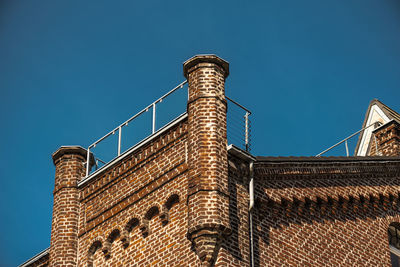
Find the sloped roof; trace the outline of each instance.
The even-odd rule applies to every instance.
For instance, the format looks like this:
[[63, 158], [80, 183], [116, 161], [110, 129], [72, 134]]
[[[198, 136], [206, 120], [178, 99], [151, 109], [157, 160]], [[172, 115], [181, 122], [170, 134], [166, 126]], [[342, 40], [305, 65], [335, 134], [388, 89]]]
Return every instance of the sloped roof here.
[[[377, 99], [371, 100], [370, 107], [374, 104], [378, 105], [382, 110], [388, 116], [390, 120], [395, 120], [398, 122], [400, 122], [400, 114], [393, 110], [389, 107], [387, 106]], [[365, 121], [364, 122], [365, 124]]]
[[[362, 127], [362, 129], [368, 126], [367, 124], [370, 124], [374, 122], [372, 121], [368, 121], [371, 120], [371, 113], [374, 109], [378, 109], [379, 110], [387, 117], [384, 122], [384, 124], [388, 123], [389, 121], [394, 120], [400, 123], [400, 114], [390, 108], [377, 99], [373, 99], [370, 103], [367, 110]], [[374, 129], [369, 129], [369, 131], [365, 130], [360, 134], [358, 139], [357, 144], [355, 151], [355, 155], [358, 156], [365, 156], [360, 153], [363, 147], [362, 145], [366, 142], [370, 141], [368, 137], [367, 138], [368, 133], [370, 135], [373, 130]]]

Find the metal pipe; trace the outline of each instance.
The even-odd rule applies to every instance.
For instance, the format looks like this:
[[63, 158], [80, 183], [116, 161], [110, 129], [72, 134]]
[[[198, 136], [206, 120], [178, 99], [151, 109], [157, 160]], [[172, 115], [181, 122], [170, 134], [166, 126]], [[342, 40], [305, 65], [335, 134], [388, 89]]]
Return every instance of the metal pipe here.
[[119, 126], [119, 127], [118, 131], [119, 129], [118, 144], [118, 157], [121, 153], [121, 140], [122, 130], [122, 126]]
[[155, 131], [156, 125], [156, 104], [155, 101], [152, 105], [153, 112], [152, 117], [152, 133], [156, 132]]
[[372, 124], [371, 124], [354, 133], [348, 137], [339, 142], [325, 150], [320, 153], [315, 156], [318, 157], [335, 147], [351, 138], [359, 133], [364, 130], [376, 124], [374, 123]]
[[250, 232], [250, 254], [251, 252], [250, 258], [251, 256], [250, 260], [251, 262], [250, 266], [253, 267], [254, 267], [254, 253], [253, 236], [253, 217], [251, 212], [249, 216]]
[[226, 99], [230, 100], [230, 101], [243, 109], [250, 114], [251, 114], [251, 111], [246, 108], [237, 102], [233, 100], [227, 96], [226, 97], [225, 95]]
[[346, 156], [349, 157], [349, 154], [348, 143], [346, 139], [345, 144], [346, 152]]
[[250, 199], [249, 206], [249, 210], [253, 210], [252, 209], [254, 206], [254, 178], [253, 165], [254, 165], [253, 161], [251, 162], [250, 163], [250, 174], [249, 191], [249, 201]]
[[249, 142], [248, 137], [248, 120], [249, 112], [246, 112], [245, 117], [245, 147], [246, 151], [249, 151], [249, 147], [248, 142], [249, 144], [248, 140]]
[[99, 158], [96, 158], [96, 160], [104, 164], [105, 164], [107, 163]]
[[250, 238], [250, 253], [251, 267], [254, 267], [254, 249], [253, 230], [253, 223], [252, 212], [254, 205], [254, 169], [253, 171], [254, 165], [253, 167], [254, 163], [252, 160], [249, 165], [250, 176], [249, 189], [249, 218]]
[[87, 151], [87, 155], [86, 170], [86, 176], [87, 178], [89, 174], [90, 158], [90, 148], [88, 148]]
[[184, 81], [171, 90], [155, 101], [155, 103], [160, 101], [160, 100], [165, 98], [171, 94], [175, 91], [179, 89], [183, 88], [183, 87], [187, 82], [187, 80]]

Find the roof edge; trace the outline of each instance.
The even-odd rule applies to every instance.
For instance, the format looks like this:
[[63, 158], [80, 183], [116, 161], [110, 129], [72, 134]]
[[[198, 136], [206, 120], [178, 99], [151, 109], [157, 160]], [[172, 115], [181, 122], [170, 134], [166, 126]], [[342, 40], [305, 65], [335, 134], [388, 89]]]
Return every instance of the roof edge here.
[[288, 162], [292, 163], [303, 162], [345, 162], [351, 163], [352, 162], [389, 162], [387, 161], [394, 162], [400, 162], [400, 156], [358, 156], [344, 157], [346, 156], [340, 157], [284, 157], [272, 157], [256, 156], [256, 162]]
[[50, 248], [50, 247], [46, 249], [33, 256], [33, 257], [29, 259], [20, 265], [18, 266], [21, 267], [26, 267], [30, 264], [33, 263], [38, 260], [44, 257], [49, 254]]

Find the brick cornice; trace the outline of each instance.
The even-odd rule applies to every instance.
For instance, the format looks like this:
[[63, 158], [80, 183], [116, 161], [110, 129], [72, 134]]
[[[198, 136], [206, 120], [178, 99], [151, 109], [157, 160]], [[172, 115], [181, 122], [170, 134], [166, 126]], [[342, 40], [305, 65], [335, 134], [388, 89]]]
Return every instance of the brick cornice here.
[[400, 159], [391, 157], [389, 158], [381, 157], [381, 160], [367, 161], [351, 161], [351, 159], [347, 162], [343, 161], [321, 162], [304, 161], [294, 162], [255, 162], [255, 175], [257, 179], [266, 180], [279, 180], [283, 179], [287, 180], [318, 179], [345, 179], [356, 178], [360, 179], [369, 178], [377, 178], [400, 177]]
[[183, 72], [185, 77], [188, 78], [188, 74], [199, 68], [205, 67], [209, 68], [213, 68], [214, 66], [218, 66], [223, 73], [225, 78], [229, 75], [229, 63], [223, 59], [215, 55], [196, 55], [183, 63]]
[[[86, 160], [87, 154], [87, 150], [84, 148], [80, 146], [61, 146], [60, 148], [55, 151], [52, 155], [52, 158], [54, 163], [63, 156], [66, 155], [70, 154], [71, 155], [79, 155], [85, 158]], [[94, 163], [94, 157], [92, 153], [91, 152], [90, 158], [92, 166]]]

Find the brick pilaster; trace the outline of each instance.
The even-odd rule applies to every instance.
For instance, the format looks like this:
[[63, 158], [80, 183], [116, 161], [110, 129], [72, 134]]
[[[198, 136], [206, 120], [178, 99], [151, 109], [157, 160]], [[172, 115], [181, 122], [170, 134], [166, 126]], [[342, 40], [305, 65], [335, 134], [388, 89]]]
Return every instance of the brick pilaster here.
[[184, 63], [184, 74], [188, 80], [189, 86], [188, 115], [188, 163], [189, 167], [188, 196], [188, 237], [192, 242], [194, 249], [204, 265], [209, 266], [214, 264], [222, 239], [230, 232], [229, 217], [228, 172], [226, 126], [226, 113], [227, 109], [226, 105], [224, 84], [229, 72], [229, 63], [214, 55], [202, 55], [193, 57]]
[[[375, 154], [385, 156], [400, 156], [400, 124], [393, 120], [376, 129], [373, 133], [376, 139], [376, 145], [374, 141], [371, 145], [377, 147], [378, 153], [375, 152]], [[373, 153], [371, 149], [371, 154]]]
[[77, 266], [77, 252], [78, 230], [79, 204], [79, 193], [77, 185], [79, 181], [85, 176], [85, 166], [87, 151], [81, 147], [77, 146], [63, 146], [56, 151], [52, 156], [54, 164], [56, 168], [55, 177], [55, 188], [53, 193], [54, 197], [51, 236], [50, 255], [50, 266]]

